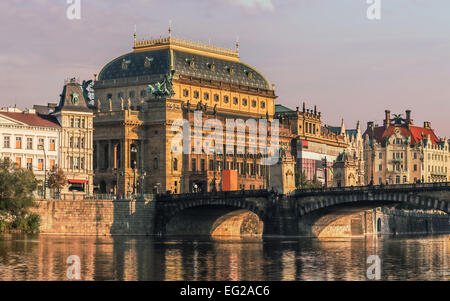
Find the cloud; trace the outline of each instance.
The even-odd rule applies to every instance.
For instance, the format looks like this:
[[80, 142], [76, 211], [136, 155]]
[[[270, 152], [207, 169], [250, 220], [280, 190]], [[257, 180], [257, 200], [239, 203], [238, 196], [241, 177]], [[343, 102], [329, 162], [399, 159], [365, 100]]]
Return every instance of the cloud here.
[[272, 2], [272, 0], [232, 0], [232, 2], [236, 5], [242, 6], [242, 7], [253, 10], [268, 11], [272, 12], [275, 8]]

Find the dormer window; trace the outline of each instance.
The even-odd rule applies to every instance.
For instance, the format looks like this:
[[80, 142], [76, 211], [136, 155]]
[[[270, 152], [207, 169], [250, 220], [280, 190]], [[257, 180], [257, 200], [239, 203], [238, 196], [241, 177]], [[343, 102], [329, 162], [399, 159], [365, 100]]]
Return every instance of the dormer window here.
[[186, 59], [186, 63], [188, 64], [190, 68], [194, 68], [195, 66], [195, 60], [193, 57], [190, 59]]
[[144, 63], [144, 67], [146, 68], [150, 68], [151, 66], [152, 61], [153, 63], [154, 58], [152, 57], [148, 58], [150, 57], [145, 57]]
[[76, 106], [79, 104], [79, 94], [75, 93], [74, 92], [71, 96], [71, 103]]
[[232, 76], [235, 74], [235, 69], [232, 67], [226, 66], [225, 68], [228, 73]]
[[215, 72], [215, 63], [207, 63], [207, 66], [208, 68], [211, 72]]
[[246, 70], [245, 72], [247, 76], [248, 79], [251, 80], [253, 79], [253, 72], [251, 71]]
[[131, 62], [132, 61], [128, 60], [123, 59], [122, 62], [122, 66], [121, 64], [122, 70], [127, 70], [129, 65]]

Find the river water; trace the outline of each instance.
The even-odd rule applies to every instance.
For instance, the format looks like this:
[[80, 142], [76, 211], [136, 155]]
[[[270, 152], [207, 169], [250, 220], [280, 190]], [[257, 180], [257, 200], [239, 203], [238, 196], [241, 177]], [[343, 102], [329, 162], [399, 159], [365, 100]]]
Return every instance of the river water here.
[[0, 236], [0, 280], [67, 280], [68, 256], [77, 255], [80, 260], [80, 274], [82, 280], [207, 280], [271, 281], [316, 280], [367, 280], [367, 271], [375, 261], [367, 262], [370, 255], [377, 255], [380, 260], [381, 280], [450, 280], [450, 235], [423, 237], [372, 237], [348, 239], [334, 239], [322, 240], [307, 238], [285, 237], [270, 237], [262, 239], [217, 239], [196, 237], [172, 238], [161, 239], [149, 237], [82, 237], [6, 234]]

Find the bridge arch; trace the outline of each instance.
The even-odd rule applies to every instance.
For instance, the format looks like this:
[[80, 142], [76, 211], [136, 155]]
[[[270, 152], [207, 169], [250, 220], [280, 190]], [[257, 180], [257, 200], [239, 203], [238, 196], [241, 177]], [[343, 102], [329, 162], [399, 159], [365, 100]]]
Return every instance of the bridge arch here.
[[316, 201], [307, 202], [296, 206], [296, 212], [299, 217], [303, 216], [318, 210], [336, 206], [347, 206], [351, 204], [368, 204], [372, 203], [376, 206], [383, 204], [388, 204], [403, 203], [415, 205], [422, 207], [425, 209], [436, 210], [440, 210], [450, 215], [450, 201], [410, 192], [408, 193], [403, 192], [369, 191], [359, 192], [361, 191], [356, 191], [351, 194], [349, 193], [332, 195], [328, 194], [320, 196], [321, 195], [315, 197]]
[[[263, 225], [266, 219], [266, 210], [258, 201], [258, 197], [254, 198], [247, 195], [234, 195], [230, 196], [221, 194], [222, 195], [198, 195], [186, 196], [181, 200], [171, 199], [173, 200], [159, 200], [158, 205], [159, 209], [156, 218], [156, 232], [161, 235], [170, 234], [171, 227], [172, 223], [180, 222], [183, 217], [187, 222], [191, 221], [195, 222], [196, 214], [200, 221], [206, 214], [202, 215], [202, 210], [208, 214], [210, 219], [208, 226], [212, 226], [222, 221], [228, 217], [236, 219], [237, 214], [242, 216], [240, 217], [248, 219], [252, 217], [245, 216], [245, 212], [252, 213]], [[266, 200], [265, 196], [261, 196], [260, 200]], [[185, 217], [190, 214], [193, 215], [189, 218]]]

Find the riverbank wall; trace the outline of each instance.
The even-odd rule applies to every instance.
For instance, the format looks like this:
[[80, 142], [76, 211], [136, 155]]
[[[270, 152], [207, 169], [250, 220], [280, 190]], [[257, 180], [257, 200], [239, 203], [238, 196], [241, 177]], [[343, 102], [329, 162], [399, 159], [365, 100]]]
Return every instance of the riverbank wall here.
[[98, 200], [91, 199], [87, 200], [36, 200], [37, 206], [31, 210], [41, 216], [40, 233], [44, 234], [77, 235], [148, 235], [153, 234], [155, 208], [152, 200], [137, 199], [133, 200]]

